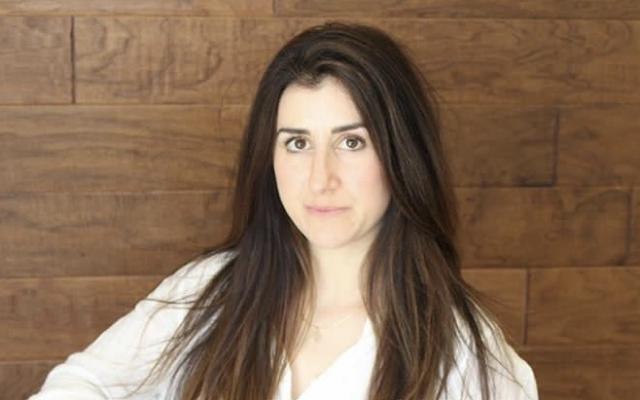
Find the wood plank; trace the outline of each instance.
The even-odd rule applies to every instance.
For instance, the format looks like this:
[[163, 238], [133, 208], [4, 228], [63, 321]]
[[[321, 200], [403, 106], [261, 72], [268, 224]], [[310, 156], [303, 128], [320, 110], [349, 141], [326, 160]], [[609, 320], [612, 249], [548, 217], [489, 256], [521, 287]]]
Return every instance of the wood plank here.
[[448, 105], [442, 111], [442, 135], [445, 149], [449, 157], [455, 185], [460, 187], [469, 186], [537, 186], [553, 184], [554, 174], [554, 164], [556, 111], [549, 107], [522, 107], [471, 105]]
[[230, 19], [188, 18], [83, 17], [76, 18], [77, 98], [79, 103], [208, 103], [223, 105], [234, 104], [249, 104], [261, 73], [268, 61], [285, 40], [301, 29], [314, 24], [318, 20], [310, 19], [287, 21], [268, 19]]
[[560, 113], [558, 155], [558, 185], [640, 185], [640, 135], [639, 106], [610, 104], [589, 107], [562, 107]]
[[386, 30], [404, 43], [419, 67], [439, 93], [444, 101], [449, 103], [546, 105], [553, 104], [590, 104], [598, 102], [638, 103], [640, 99], [640, 40], [636, 39], [640, 33], [640, 21], [602, 20], [511, 19], [507, 20], [483, 19], [402, 19], [386, 18], [378, 20], [367, 20]]
[[135, 192], [161, 190], [204, 190], [228, 188], [232, 186], [233, 168], [247, 111], [246, 107], [158, 106], [54, 106], [0, 107], [0, 119], [4, 125], [0, 134], [0, 179], [3, 192], [18, 192], [66, 191], [70, 192], [115, 191]]
[[433, 0], [374, 1], [366, 0], [353, 0], [346, 2], [342, 0], [325, 0], [321, 1], [301, 0], [275, 0], [276, 10], [276, 16], [305, 16], [326, 15], [382, 17], [429, 18], [439, 17], [450, 18], [593, 18], [635, 19], [640, 18], [640, 4], [633, 0], [608, 0], [604, 2], [600, 0], [565, 0], [561, 1], [553, 0], [479, 0], [467, 1]]
[[537, 380], [540, 399], [551, 400], [636, 400], [640, 390], [640, 345], [627, 345], [625, 346], [593, 346], [529, 347], [521, 349], [521, 354], [531, 365]]
[[33, 360], [53, 358], [64, 358], [69, 354], [84, 348], [119, 318], [131, 310], [136, 303], [152, 291], [164, 277], [157, 276], [105, 277], [0, 279], [0, 317], [3, 322], [3, 328], [0, 332], [0, 360]]
[[6, 400], [25, 399], [40, 389], [48, 372], [56, 365], [64, 360], [59, 358], [58, 360], [38, 361], [12, 361], [0, 362], [0, 387], [2, 387], [2, 391], [0, 391], [0, 400]]
[[[365, 22], [384, 29], [404, 43], [420, 68], [447, 103], [543, 105], [605, 102], [640, 103], [640, 61], [637, 56], [640, 51], [640, 21], [607, 20], [481, 19], [357, 19], [353, 22]], [[328, 20], [319, 18], [215, 19], [203, 18], [84, 17], [76, 19], [77, 101], [83, 103], [183, 103], [250, 104], [263, 69], [284, 42], [304, 28]]]
[[526, 266], [574, 266], [617, 265], [625, 262], [629, 215], [629, 190], [612, 187], [564, 188], [461, 188], [456, 191], [460, 210], [462, 232], [461, 236], [463, 264], [467, 266], [493, 267]]
[[75, 14], [87, 15], [96, 14], [101, 15], [116, 14], [139, 15], [192, 15], [201, 16], [205, 15], [220, 16], [272, 16], [272, 0], [138, 0], [134, 1], [126, 0], [111, 0], [106, 2], [99, 0], [3, 0], [0, 4], [0, 14], [60, 14], [64, 15]]
[[590, 344], [640, 344], [640, 267], [619, 267], [533, 269], [530, 273], [530, 283], [528, 321], [528, 345], [569, 344], [573, 345]]
[[0, 253], [2, 257], [1, 277], [23, 277], [97, 275], [149, 275], [164, 274], [180, 263], [222, 239], [229, 227], [226, 192], [220, 191], [199, 192], [101, 193], [28, 193], [0, 194], [0, 214], [3, 220], [0, 226]]
[[636, 187], [633, 191], [632, 201], [631, 199], [632, 214], [630, 224], [631, 234], [629, 249], [629, 256], [626, 264], [640, 265], [640, 189]]
[[476, 289], [489, 296], [496, 301], [488, 304], [490, 311], [495, 313], [502, 328], [507, 337], [512, 344], [524, 344], [524, 325], [526, 290], [526, 271], [519, 269], [491, 269], [481, 270], [462, 268], [463, 278]]
[[0, 38], [2, 38], [2, 47], [0, 54], [0, 104], [24, 104], [71, 103], [71, 20], [67, 17], [46, 17], [40, 16], [18, 17], [0, 17]]

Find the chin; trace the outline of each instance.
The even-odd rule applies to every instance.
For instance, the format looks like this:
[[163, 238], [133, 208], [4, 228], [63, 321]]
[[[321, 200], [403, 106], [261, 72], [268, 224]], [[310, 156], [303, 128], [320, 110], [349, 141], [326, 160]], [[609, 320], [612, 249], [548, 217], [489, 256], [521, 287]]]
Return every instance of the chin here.
[[319, 248], [337, 248], [342, 247], [350, 243], [349, 239], [344, 237], [329, 233], [324, 233], [322, 234], [317, 234], [305, 235], [310, 245]]

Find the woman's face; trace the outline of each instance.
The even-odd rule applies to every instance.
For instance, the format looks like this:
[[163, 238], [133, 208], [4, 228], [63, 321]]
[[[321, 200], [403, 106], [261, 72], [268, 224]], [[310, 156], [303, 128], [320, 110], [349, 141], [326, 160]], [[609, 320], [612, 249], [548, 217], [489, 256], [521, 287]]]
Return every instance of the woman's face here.
[[334, 78], [326, 76], [317, 87], [309, 88], [294, 84], [287, 87], [280, 98], [277, 117], [277, 134], [274, 150], [274, 170], [280, 199], [289, 217], [309, 241], [312, 247], [323, 248], [336, 248], [372, 241], [377, 232], [381, 218], [388, 206], [390, 197], [382, 167], [358, 111], [347, 90]]

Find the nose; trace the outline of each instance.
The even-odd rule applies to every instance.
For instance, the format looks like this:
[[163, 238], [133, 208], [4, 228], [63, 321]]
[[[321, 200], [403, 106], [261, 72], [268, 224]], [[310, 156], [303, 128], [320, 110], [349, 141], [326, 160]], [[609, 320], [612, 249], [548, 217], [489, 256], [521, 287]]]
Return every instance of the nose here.
[[322, 193], [328, 190], [333, 190], [338, 183], [338, 179], [335, 173], [336, 164], [335, 155], [329, 150], [319, 150], [314, 152], [312, 156], [311, 167], [309, 178], [309, 182], [310, 188], [313, 193]]

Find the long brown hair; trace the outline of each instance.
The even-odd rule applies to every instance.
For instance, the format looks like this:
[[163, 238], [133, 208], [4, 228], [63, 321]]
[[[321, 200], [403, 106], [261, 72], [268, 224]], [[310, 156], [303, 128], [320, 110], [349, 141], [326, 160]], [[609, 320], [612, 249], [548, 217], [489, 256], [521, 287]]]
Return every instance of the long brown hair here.
[[274, 398], [285, 367], [285, 354], [289, 354], [303, 326], [302, 317], [313, 303], [315, 287], [307, 241], [287, 215], [279, 199], [273, 168], [273, 152], [278, 102], [285, 88], [293, 83], [314, 87], [325, 75], [337, 78], [348, 90], [371, 137], [389, 183], [392, 199], [383, 217], [381, 227], [365, 259], [362, 286], [363, 299], [379, 344], [369, 386], [369, 400], [435, 400], [443, 394], [448, 375], [458, 360], [456, 343], [468, 336], [476, 358], [483, 400], [491, 398], [488, 337], [502, 334], [481, 295], [465, 283], [461, 276], [457, 232], [458, 219], [456, 199], [440, 136], [440, 123], [435, 92], [408, 56], [408, 51], [388, 34], [376, 28], [356, 23], [330, 22], [307, 29], [294, 37], [275, 55], [263, 75], [250, 110], [235, 175], [236, 183], [231, 201], [232, 225], [226, 240], [200, 254], [198, 261], [225, 252], [232, 254], [192, 304], [188, 313], [153, 369], [166, 372], [170, 364], [181, 360], [171, 377], [180, 400], [265, 400]]

